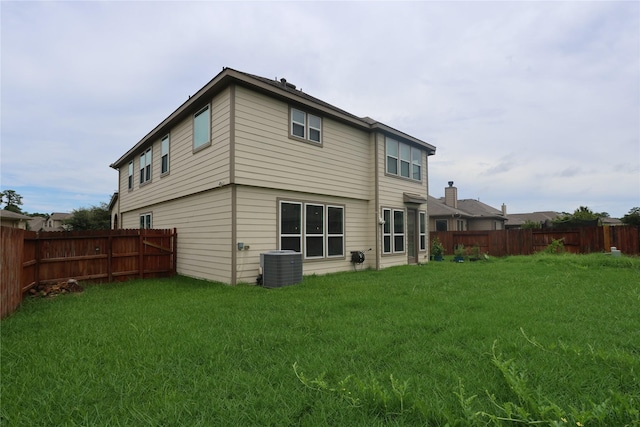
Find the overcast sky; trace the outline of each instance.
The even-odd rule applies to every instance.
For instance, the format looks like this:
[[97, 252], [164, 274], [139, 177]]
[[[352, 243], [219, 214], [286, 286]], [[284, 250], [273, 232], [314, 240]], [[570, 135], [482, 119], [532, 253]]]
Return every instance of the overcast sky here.
[[117, 187], [117, 172], [108, 166], [225, 67], [271, 78], [283, 77], [307, 93], [358, 116], [368, 116], [436, 146], [436, 155], [429, 158], [429, 194], [440, 197], [450, 179], [457, 185], [459, 198], [478, 199], [499, 209], [504, 202], [510, 213], [550, 210], [572, 212], [581, 205], [619, 218], [640, 204], [640, 2], [182, 2], [1, 2], [1, 188], [14, 190], [23, 196], [23, 212], [63, 212], [107, 202]]

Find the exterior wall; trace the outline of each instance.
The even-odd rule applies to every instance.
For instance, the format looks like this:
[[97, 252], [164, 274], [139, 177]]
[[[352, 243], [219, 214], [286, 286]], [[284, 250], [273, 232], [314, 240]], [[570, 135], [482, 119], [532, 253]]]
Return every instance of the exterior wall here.
[[0, 226], [8, 227], [13, 228], [26, 229], [26, 221], [22, 220], [13, 220], [2, 218], [0, 218]]
[[169, 161], [169, 172], [161, 176], [161, 139], [164, 135], [152, 143], [152, 177], [150, 182], [140, 184], [140, 151], [134, 158], [133, 190], [128, 190], [128, 162], [119, 169], [119, 209], [122, 214], [141, 207], [212, 189], [229, 183], [230, 111], [229, 106], [230, 98], [228, 89], [214, 97], [211, 103], [211, 131], [212, 145], [194, 152], [192, 143], [193, 131], [193, 115], [190, 115], [169, 131], [170, 140]]
[[[382, 218], [382, 209], [386, 208], [397, 209], [403, 209], [405, 213], [405, 236], [407, 236], [407, 208], [416, 209], [419, 211], [427, 211], [427, 204], [406, 204], [404, 201], [404, 193], [411, 193], [421, 195], [426, 198], [427, 194], [426, 178], [427, 174], [427, 154], [423, 150], [422, 159], [422, 178], [420, 182], [413, 180], [392, 175], [386, 174], [386, 149], [385, 136], [379, 133], [376, 135], [378, 156], [377, 164], [379, 172], [378, 185], [378, 193], [379, 204], [377, 216]], [[380, 268], [407, 264], [408, 256], [406, 251], [407, 241], [405, 237], [405, 252], [397, 254], [382, 254], [382, 246], [379, 242], [380, 260]], [[428, 258], [427, 251], [419, 251], [419, 259], [426, 261]], [[378, 234], [382, 235], [380, 229]]]
[[468, 222], [468, 226], [470, 231], [483, 230], [500, 230], [504, 228], [501, 221], [497, 220], [494, 218], [488, 218], [486, 219], [475, 219]]
[[372, 197], [372, 171], [367, 162], [371, 149], [369, 143], [369, 133], [343, 124], [322, 115], [322, 146], [289, 137], [289, 104], [237, 85], [235, 99], [235, 154], [234, 158], [235, 182], [239, 184], [261, 186], [284, 190], [301, 191], [367, 200]]
[[227, 283], [230, 283], [232, 250], [231, 233], [232, 227], [231, 188], [228, 186], [196, 194], [124, 213], [119, 220], [122, 224], [122, 228], [139, 228], [139, 215], [147, 213], [152, 213], [152, 228], [176, 228], [178, 233], [177, 244], [178, 257], [177, 262], [177, 272], [182, 275]]
[[[304, 275], [315, 274], [324, 274], [341, 271], [353, 271], [350, 251], [365, 251], [365, 262], [357, 268], [375, 268], [375, 259], [374, 252], [368, 252], [369, 248], [375, 248], [375, 231], [371, 213], [371, 203], [365, 200], [344, 198], [304, 192], [292, 192], [254, 187], [238, 186], [236, 198], [236, 221], [237, 231], [234, 249], [237, 253], [237, 282], [245, 282], [254, 283], [259, 272], [260, 253], [278, 249], [278, 200], [313, 202], [340, 205], [344, 206], [345, 224], [345, 257], [319, 260], [304, 260], [303, 269]], [[238, 241], [250, 246], [248, 250], [237, 250]]]
[[[345, 206], [345, 257], [319, 260], [304, 260], [304, 275], [353, 270], [349, 251], [365, 251], [366, 260], [362, 268], [382, 268], [408, 263], [405, 238], [405, 253], [382, 255], [381, 226], [377, 223], [384, 207], [405, 210], [405, 237], [408, 208], [427, 212], [426, 204], [405, 204], [404, 192], [427, 196], [427, 153], [422, 150], [422, 178], [420, 182], [385, 174], [385, 136], [381, 133], [371, 133], [303, 107], [295, 107], [322, 117], [322, 145], [290, 138], [289, 103], [233, 83], [211, 99], [211, 146], [194, 151], [192, 147], [193, 115], [189, 115], [170, 129], [169, 172], [161, 176], [161, 135], [152, 144], [152, 180], [140, 185], [140, 151], [133, 156], [133, 189], [128, 191], [128, 160], [119, 167], [119, 198], [112, 211], [112, 219], [117, 214], [119, 228], [138, 228], [141, 214], [151, 214], [153, 228], [177, 228], [178, 253], [177, 268], [179, 274], [227, 283], [256, 282], [261, 252], [278, 249], [278, 200], [312, 202]], [[247, 249], [237, 250], [240, 241]], [[428, 251], [421, 251], [420, 258], [426, 257]]]

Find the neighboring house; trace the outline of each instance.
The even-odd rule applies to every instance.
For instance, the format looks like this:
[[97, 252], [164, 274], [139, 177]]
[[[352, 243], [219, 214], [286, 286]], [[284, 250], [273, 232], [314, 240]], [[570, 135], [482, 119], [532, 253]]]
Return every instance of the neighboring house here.
[[30, 218], [29, 225], [30, 230], [35, 231], [62, 231], [66, 229], [64, 223], [64, 221], [71, 218], [73, 214], [65, 213], [55, 213], [55, 212], [47, 217], [34, 217]]
[[[539, 224], [541, 228], [546, 228], [554, 226], [552, 221], [566, 214], [551, 211], [543, 211], [539, 212], [514, 214], [507, 214], [507, 221], [504, 227], [508, 229], [521, 228], [525, 223], [529, 222]], [[624, 225], [620, 219], [607, 217], [608, 218], [600, 218], [600, 221], [593, 222], [602, 225], [615, 226]]]
[[119, 171], [119, 188], [111, 203], [112, 223], [122, 228], [177, 228], [177, 269], [179, 274], [230, 283], [255, 282], [259, 270], [261, 253], [276, 250], [292, 250], [303, 253], [304, 274], [320, 274], [353, 269], [351, 251], [365, 251], [363, 267], [377, 269], [428, 260], [426, 223], [428, 156], [435, 154], [435, 146], [369, 118], [360, 118], [307, 94], [285, 80], [273, 80], [226, 68], [110, 166]]
[[25, 215], [2, 209], [0, 212], [0, 225], [2, 226], [14, 228], [27, 229], [27, 225], [31, 217]]
[[506, 219], [506, 206], [502, 205], [502, 210], [499, 210], [477, 200], [469, 199], [458, 200], [457, 189], [454, 185], [453, 181], [449, 181], [448, 185], [445, 189], [445, 196], [442, 198], [436, 198], [429, 196], [428, 202], [429, 208], [429, 231], [456, 231], [479, 230], [503, 230]]
[[552, 211], [542, 211], [538, 212], [513, 214], [507, 214], [507, 221], [505, 224], [505, 228], [509, 229], [520, 228], [527, 223], [532, 223], [539, 224], [541, 228], [544, 227], [550, 227], [554, 219], [558, 218], [562, 214]]
[[66, 229], [63, 221], [70, 219], [73, 215], [69, 213], [57, 213], [53, 212], [49, 217], [46, 222], [45, 231], [61, 231]]

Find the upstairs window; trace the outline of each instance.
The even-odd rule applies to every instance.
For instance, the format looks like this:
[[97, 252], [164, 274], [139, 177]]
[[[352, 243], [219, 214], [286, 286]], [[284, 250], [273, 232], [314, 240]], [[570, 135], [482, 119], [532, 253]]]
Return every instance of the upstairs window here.
[[133, 161], [130, 161], [128, 167], [128, 189], [131, 190], [133, 189], [133, 182], [134, 166]]
[[397, 141], [390, 138], [386, 138], [386, 173], [418, 181], [422, 181], [421, 165], [422, 167], [422, 153], [420, 149], [411, 146], [402, 142]]
[[140, 184], [143, 184], [151, 180], [151, 168], [152, 152], [151, 148], [150, 148], [140, 155]]
[[169, 135], [166, 135], [161, 141], [161, 174], [166, 174], [169, 170]]
[[210, 110], [208, 104], [207, 106], [198, 111], [194, 116], [193, 125], [193, 149], [196, 150], [200, 148], [205, 146], [211, 142], [210, 137], [211, 128], [210, 119]]
[[322, 142], [322, 119], [319, 117], [295, 108], [291, 108], [290, 114], [291, 120], [290, 134], [295, 137], [304, 139], [319, 144]]

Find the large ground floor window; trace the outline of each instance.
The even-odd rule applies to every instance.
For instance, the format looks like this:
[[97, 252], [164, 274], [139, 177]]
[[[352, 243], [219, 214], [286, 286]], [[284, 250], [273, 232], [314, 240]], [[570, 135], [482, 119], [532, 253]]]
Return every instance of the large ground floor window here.
[[279, 201], [279, 249], [284, 250], [292, 250], [303, 253], [306, 259], [318, 259], [344, 256], [344, 207], [340, 206], [310, 202]]

